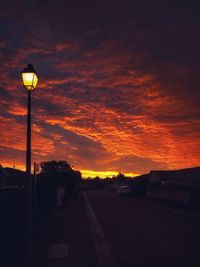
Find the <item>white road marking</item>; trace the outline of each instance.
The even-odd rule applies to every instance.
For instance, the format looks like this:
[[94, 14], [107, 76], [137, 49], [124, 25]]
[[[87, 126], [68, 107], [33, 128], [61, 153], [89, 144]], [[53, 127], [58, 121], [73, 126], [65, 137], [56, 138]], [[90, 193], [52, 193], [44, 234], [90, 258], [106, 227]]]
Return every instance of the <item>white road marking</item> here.
[[94, 241], [96, 251], [97, 255], [97, 259], [99, 267], [117, 267], [118, 265], [115, 260], [111, 252], [110, 247], [107, 241], [101, 226], [90, 203], [88, 198], [85, 192], [83, 192], [84, 200], [85, 198], [86, 207], [89, 219], [91, 229]]

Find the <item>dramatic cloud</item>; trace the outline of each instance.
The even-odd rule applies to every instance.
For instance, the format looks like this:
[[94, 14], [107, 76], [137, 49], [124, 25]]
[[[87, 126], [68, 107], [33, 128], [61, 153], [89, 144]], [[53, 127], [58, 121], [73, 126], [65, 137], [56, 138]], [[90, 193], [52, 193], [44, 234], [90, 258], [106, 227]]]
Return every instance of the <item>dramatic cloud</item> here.
[[0, 77], [1, 81], [0, 104], [1, 131], [0, 136], [0, 164], [13, 165], [23, 168], [25, 164], [26, 134], [26, 92], [22, 87], [20, 73], [26, 63], [33, 63], [40, 77], [38, 87], [32, 94], [33, 130], [33, 161], [39, 162], [43, 160], [66, 159], [76, 168], [84, 170], [84, 174], [99, 175], [110, 175], [116, 172], [120, 172], [137, 174], [147, 172], [152, 169], [166, 169], [198, 166], [200, 161], [200, 106], [200, 85], [199, 60], [200, 32], [199, 27], [200, 19], [198, 15], [199, 5], [194, 2], [178, 1], [144, 1], [140, 3], [132, 1], [111, 1], [105, 3], [93, 1], [76, 1], [72, 4], [67, 1], [29, 1], [21, 0], [11, 5], [11, 1], [2, 1], [0, 12], [1, 24], [0, 59], [1, 57]]

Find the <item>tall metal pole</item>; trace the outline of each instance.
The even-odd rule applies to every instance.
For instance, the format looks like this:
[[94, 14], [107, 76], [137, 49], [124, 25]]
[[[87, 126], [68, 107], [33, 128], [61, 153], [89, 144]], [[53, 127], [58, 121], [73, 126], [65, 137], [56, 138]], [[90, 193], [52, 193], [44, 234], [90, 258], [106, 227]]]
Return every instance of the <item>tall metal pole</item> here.
[[27, 251], [28, 249], [27, 258], [27, 263], [28, 267], [33, 266], [33, 217], [33, 213], [32, 215], [33, 209], [33, 191], [32, 184], [31, 165], [31, 90], [27, 90], [28, 94], [27, 111], [27, 138], [26, 157], [26, 164], [27, 184], [27, 191], [26, 189], [27, 195]]
[[28, 98], [27, 109], [28, 113], [27, 111], [27, 140], [26, 157], [26, 172], [29, 179], [31, 175], [31, 90], [27, 90], [28, 94]]
[[34, 227], [33, 216], [33, 178], [31, 174], [31, 95], [32, 91], [36, 88], [38, 80], [38, 77], [34, 69], [33, 65], [29, 64], [28, 64], [21, 73], [22, 75], [23, 84], [27, 91], [28, 96], [27, 107], [27, 133], [26, 154], [26, 174], [27, 178], [26, 183], [26, 202], [27, 210], [26, 214], [27, 222], [26, 226], [27, 246], [27, 251], [26, 266], [30, 267], [35, 265], [34, 258], [34, 252], [33, 231]]

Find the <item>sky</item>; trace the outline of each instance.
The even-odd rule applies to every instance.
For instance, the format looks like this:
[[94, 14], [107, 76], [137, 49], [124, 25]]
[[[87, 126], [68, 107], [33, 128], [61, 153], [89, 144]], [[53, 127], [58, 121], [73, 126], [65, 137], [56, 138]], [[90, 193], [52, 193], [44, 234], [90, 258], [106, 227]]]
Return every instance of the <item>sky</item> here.
[[27, 92], [22, 86], [21, 73], [26, 64], [33, 64], [39, 76], [38, 86], [32, 93], [32, 163], [51, 160], [66, 160], [76, 169], [82, 171], [83, 176], [97, 176], [103, 177], [120, 172], [131, 175], [141, 174], [158, 169], [176, 169], [199, 166], [200, 160], [200, 5], [197, 1], [171, 0], [103, 1], [25, 0], [1, 0], [0, 6], [0, 163], [4, 166], [14, 166], [21, 169], [25, 169], [26, 134]]

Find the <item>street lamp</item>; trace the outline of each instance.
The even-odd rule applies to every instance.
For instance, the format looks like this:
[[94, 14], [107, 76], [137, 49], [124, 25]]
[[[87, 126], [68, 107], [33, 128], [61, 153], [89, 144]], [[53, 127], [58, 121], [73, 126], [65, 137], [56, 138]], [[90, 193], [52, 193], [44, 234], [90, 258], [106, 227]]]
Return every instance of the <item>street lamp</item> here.
[[27, 110], [28, 108], [27, 119], [27, 141], [26, 160], [26, 172], [29, 177], [31, 174], [31, 91], [35, 89], [37, 85], [38, 79], [38, 77], [35, 71], [33, 66], [29, 64], [30, 65], [27, 65], [22, 72], [22, 78], [23, 84], [26, 89], [28, 93], [28, 103]]
[[25, 67], [23, 71], [22, 72], [22, 78], [24, 87], [29, 91], [35, 89], [37, 85], [38, 79], [38, 77], [34, 69], [33, 65], [28, 64], [26, 68]]
[[28, 240], [28, 255], [27, 253], [28, 266], [32, 266], [34, 261], [33, 256], [34, 251], [32, 250], [34, 249], [33, 244], [33, 185], [31, 173], [31, 92], [36, 88], [38, 80], [38, 77], [35, 71], [33, 66], [29, 64], [24, 69], [21, 74], [22, 74], [22, 78], [23, 84], [26, 89], [28, 94], [27, 111], [27, 133], [26, 154], [26, 166], [27, 182], [26, 186], [27, 200], [27, 224], [28, 230], [27, 228]]

